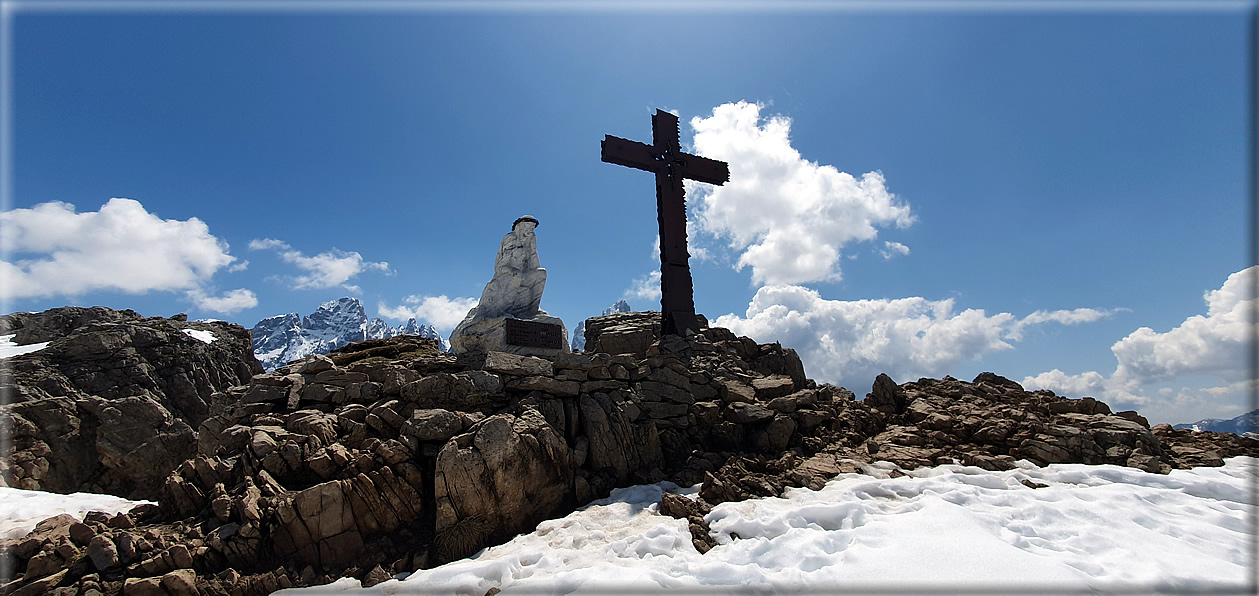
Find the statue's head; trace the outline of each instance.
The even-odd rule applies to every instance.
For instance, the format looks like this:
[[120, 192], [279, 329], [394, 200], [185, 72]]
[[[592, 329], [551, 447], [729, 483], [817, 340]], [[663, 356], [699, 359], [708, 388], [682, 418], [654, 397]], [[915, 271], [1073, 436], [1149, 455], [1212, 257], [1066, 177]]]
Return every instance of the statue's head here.
[[530, 215], [525, 215], [518, 218], [513, 224], [512, 230], [515, 231], [517, 227], [523, 223], [528, 223], [533, 225], [528, 229], [536, 228], [539, 224], [537, 219]]

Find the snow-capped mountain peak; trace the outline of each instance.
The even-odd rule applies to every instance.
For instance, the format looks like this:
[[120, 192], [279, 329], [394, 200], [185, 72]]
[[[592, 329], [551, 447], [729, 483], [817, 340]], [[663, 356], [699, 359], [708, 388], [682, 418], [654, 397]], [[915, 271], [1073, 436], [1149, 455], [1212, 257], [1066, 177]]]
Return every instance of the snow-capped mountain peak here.
[[322, 303], [312, 314], [305, 316], [291, 313], [269, 317], [258, 322], [251, 330], [255, 355], [266, 371], [271, 371], [291, 361], [315, 354], [324, 354], [355, 341], [386, 338], [404, 334], [415, 335], [437, 339], [440, 349], [448, 351], [449, 347], [445, 339], [431, 325], [421, 325], [413, 318], [403, 325], [394, 328], [379, 318], [368, 319], [361, 303], [357, 298], [345, 297]]
[[1259, 431], [1259, 410], [1255, 410], [1227, 420], [1210, 418], [1190, 423], [1174, 425], [1174, 428], [1181, 429], [1187, 428], [1196, 431], [1226, 432], [1246, 436], [1254, 437]]

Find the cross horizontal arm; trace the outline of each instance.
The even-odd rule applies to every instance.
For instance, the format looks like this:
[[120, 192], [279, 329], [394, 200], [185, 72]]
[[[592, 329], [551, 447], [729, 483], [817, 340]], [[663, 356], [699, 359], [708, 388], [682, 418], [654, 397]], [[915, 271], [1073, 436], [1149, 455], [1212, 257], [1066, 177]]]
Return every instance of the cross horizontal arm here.
[[646, 144], [605, 134], [605, 138], [601, 143], [601, 161], [631, 167], [651, 172], [657, 172], [662, 166], [654, 154], [654, 148]]
[[674, 172], [684, 178], [717, 185], [722, 185], [729, 180], [728, 164], [725, 162], [683, 153], [678, 156], [678, 162], [675, 166]]

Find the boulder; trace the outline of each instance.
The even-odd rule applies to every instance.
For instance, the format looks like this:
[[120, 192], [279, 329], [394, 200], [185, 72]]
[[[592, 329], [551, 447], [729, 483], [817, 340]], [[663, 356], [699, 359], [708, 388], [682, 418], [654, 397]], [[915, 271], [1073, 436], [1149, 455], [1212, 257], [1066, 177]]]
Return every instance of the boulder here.
[[476, 430], [456, 438], [445, 445], [437, 456], [435, 464], [436, 542], [439, 557], [447, 560], [465, 556], [484, 545], [486, 540], [506, 537], [531, 528], [572, 502], [573, 471], [568, 464], [568, 451], [563, 440], [536, 410], [529, 409], [520, 417], [508, 414], [499, 414], [485, 419]]
[[648, 347], [660, 337], [660, 313], [653, 311], [612, 314], [588, 319], [585, 327], [587, 352], [605, 353], [615, 355], [626, 354], [640, 359], [645, 358]]
[[887, 414], [900, 414], [906, 412], [907, 404], [905, 394], [890, 377], [881, 372], [875, 379], [871, 393], [867, 394], [865, 401], [867, 405]]

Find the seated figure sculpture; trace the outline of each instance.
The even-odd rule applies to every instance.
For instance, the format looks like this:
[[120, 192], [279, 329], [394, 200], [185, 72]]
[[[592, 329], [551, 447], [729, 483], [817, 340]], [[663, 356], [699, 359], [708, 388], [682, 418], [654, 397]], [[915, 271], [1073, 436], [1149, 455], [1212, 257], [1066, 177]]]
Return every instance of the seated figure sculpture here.
[[566, 349], [531, 345], [517, 345], [510, 343], [507, 334], [508, 319], [536, 325], [531, 329], [538, 331], [538, 325], [559, 326], [542, 328], [545, 333], [557, 333], [563, 339], [559, 346], [567, 346], [567, 332], [560, 319], [550, 316], [539, 308], [548, 272], [541, 267], [537, 251], [535, 230], [539, 220], [526, 214], [515, 221], [511, 232], [504, 236], [495, 260], [494, 275], [486, 285], [478, 303], [452, 333], [450, 340], [453, 350], [458, 354], [481, 353], [496, 351], [534, 355], [551, 355]]

